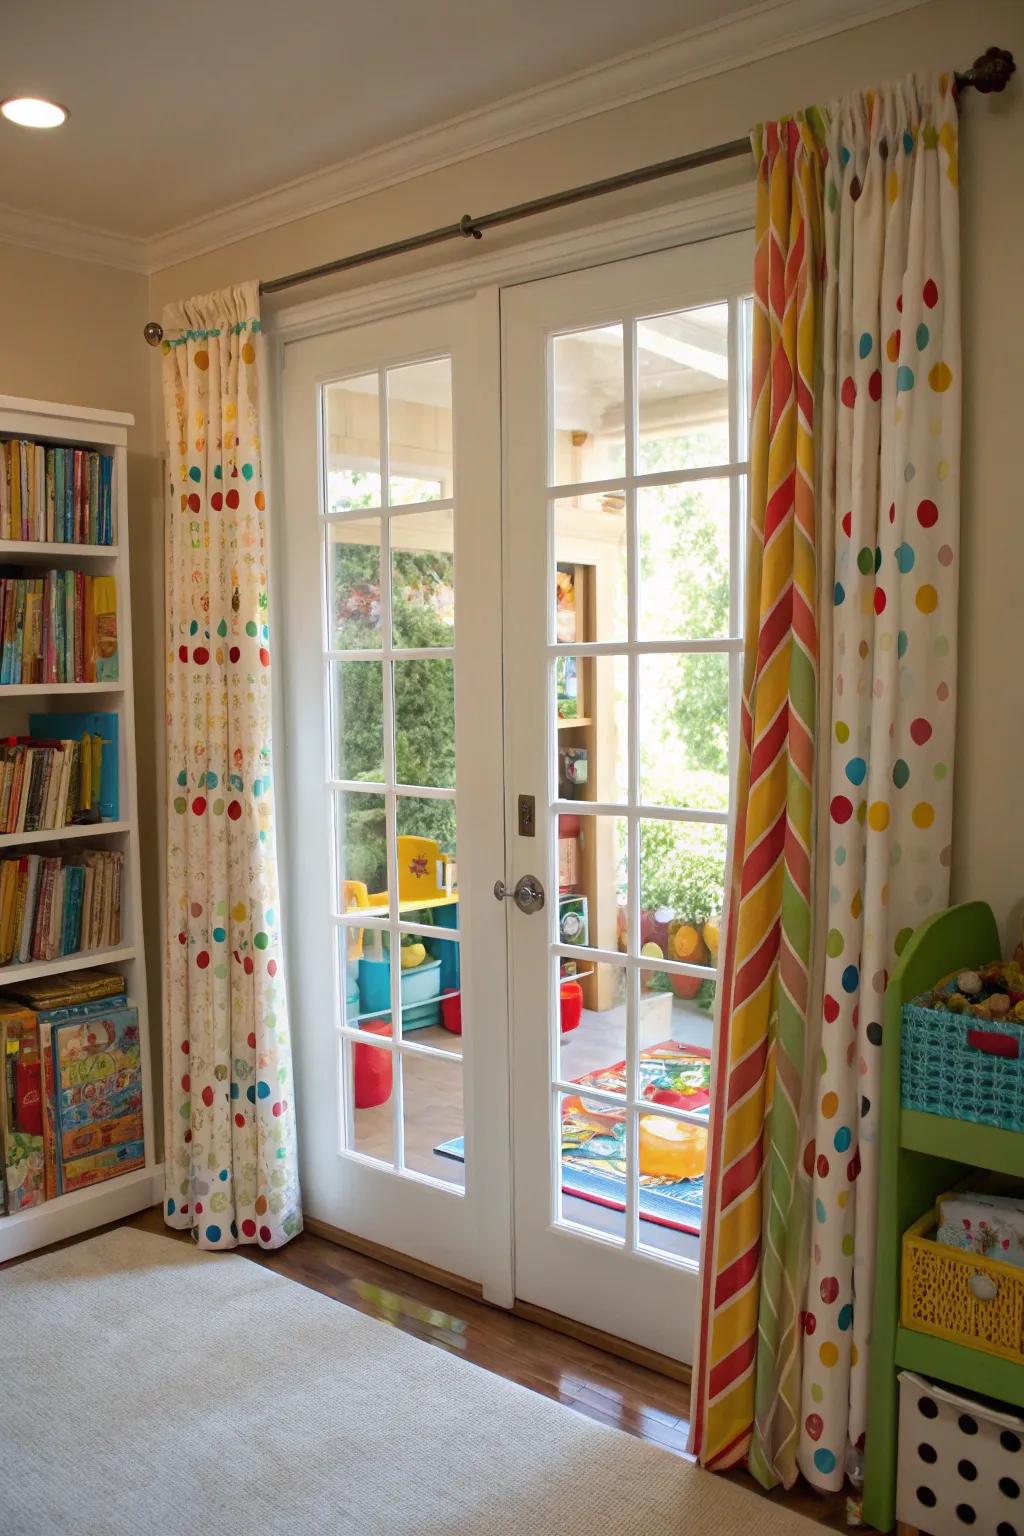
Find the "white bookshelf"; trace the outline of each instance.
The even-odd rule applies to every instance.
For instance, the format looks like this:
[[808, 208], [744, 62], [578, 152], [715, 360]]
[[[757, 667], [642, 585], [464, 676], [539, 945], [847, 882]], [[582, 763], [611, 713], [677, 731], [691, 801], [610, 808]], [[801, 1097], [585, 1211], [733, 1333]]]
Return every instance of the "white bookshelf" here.
[[119, 677], [118, 683], [4, 685], [0, 687], [0, 737], [26, 733], [28, 713], [46, 712], [46, 699], [53, 698], [55, 711], [102, 709], [119, 716], [119, 820], [29, 833], [0, 834], [0, 857], [20, 848], [42, 851], [47, 843], [80, 842], [118, 848], [125, 853], [121, 943], [116, 948], [77, 954], [54, 961], [0, 967], [0, 991], [15, 981], [94, 966], [114, 967], [125, 972], [129, 997], [138, 1009], [143, 1075], [146, 1167], [0, 1218], [0, 1262], [125, 1217], [161, 1201], [163, 1176], [155, 1153], [147, 989], [142, 924], [133, 679], [126, 450], [127, 434], [135, 419], [128, 414], [0, 395], [0, 438], [21, 437], [112, 452], [114, 459], [112, 494], [115, 544], [104, 546], [0, 540], [0, 564], [22, 567], [80, 567], [117, 578]]

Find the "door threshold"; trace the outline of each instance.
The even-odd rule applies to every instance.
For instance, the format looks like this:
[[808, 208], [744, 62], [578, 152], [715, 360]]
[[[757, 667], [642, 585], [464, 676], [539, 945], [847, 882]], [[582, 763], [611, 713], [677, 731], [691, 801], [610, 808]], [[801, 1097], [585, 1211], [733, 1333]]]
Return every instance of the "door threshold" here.
[[313, 1217], [305, 1216], [303, 1228], [318, 1237], [376, 1260], [393, 1268], [523, 1319], [684, 1384], [691, 1383], [691, 1368], [685, 1363], [571, 1318], [518, 1298], [511, 1308], [503, 1308], [487, 1299], [480, 1284], [382, 1244], [361, 1237]]

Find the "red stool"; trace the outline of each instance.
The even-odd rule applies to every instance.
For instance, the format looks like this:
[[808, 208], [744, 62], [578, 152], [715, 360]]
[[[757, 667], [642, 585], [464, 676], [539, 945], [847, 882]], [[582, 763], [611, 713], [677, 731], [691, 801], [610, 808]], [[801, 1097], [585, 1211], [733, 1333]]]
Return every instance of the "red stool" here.
[[[354, 1105], [356, 1109], [372, 1108], [384, 1103], [390, 1098], [393, 1084], [393, 1064], [391, 1051], [374, 1046], [356, 1043], [353, 1048], [353, 1081]], [[364, 1033], [380, 1036], [391, 1036], [391, 1024], [389, 1020], [364, 1024], [360, 1027]]]
[[560, 984], [560, 1013], [561, 1033], [567, 1033], [577, 1028], [581, 1020], [583, 1001], [582, 987], [577, 981], [567, 980]]
[[446, 1030], [457, 1035], [462, 1035], [461, 1004], [461, 995], [458, 991], [442, 995], [440, 1001], [441, 1005], [442, 1023]]

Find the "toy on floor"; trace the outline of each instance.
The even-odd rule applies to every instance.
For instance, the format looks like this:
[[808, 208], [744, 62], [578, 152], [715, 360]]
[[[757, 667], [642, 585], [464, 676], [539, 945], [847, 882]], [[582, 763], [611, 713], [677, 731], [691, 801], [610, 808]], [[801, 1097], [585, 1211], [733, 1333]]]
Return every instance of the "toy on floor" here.
[[702, 1177], [705, 1171], [707, 1147], [707, 1130], [684, 1121], [657, 1115], [641, 1115], [639, 1125], [639, 1163], [641, 1175], [665, 1177], [673, 1179], [694, 1179]]

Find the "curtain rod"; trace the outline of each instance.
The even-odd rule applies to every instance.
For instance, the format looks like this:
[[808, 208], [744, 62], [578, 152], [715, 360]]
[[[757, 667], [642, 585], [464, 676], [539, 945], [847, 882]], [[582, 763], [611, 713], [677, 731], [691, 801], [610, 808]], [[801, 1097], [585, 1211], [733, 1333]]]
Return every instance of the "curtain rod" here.
[[[744, 137], [592, 182], [475, 217], [465, 213], [460, 221], [260, 283], [260, 294], [270, 294], [397, 255], [418, 250], [459, 238], [483, 239], [483, 231], [649, 182], [750, 154], [750, 138]], [[980, 56], [969, 70], [954, 75], [958, 93], [973, 87], [983, 94], [1003, 91], [1016, 67], [1010, 52], [993, 47]], [[143, 335], [152, 347], [163, 341], [163, 327], [153, 320], [145, 325]]]

